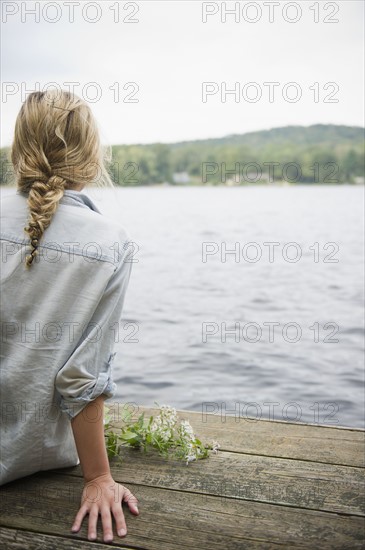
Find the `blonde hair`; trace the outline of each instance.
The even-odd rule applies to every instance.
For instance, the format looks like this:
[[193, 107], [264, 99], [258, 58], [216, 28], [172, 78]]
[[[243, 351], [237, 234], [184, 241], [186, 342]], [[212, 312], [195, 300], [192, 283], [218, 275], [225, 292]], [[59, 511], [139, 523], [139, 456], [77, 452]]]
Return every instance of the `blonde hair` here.
[[85, 102], [74, 94], [61, 90], [47, 90], [47, 92], [34, 92], [29, 95], [21, 108], [16, 121], [14, 137], [11, 152], [11, 158], [15, 172], [17, 188], [27, 195], [29, 214], [28, 226], [23, 229], [30, 236], [31, 252], [26, 258], [26, 266], [30, 268], [36, 255], [39, 242], [50, 223], [65, 189], [79, 189], [89, 184], [113, 186], [112, 182], [106, 167], [106, 161], [110, 159], [110, 152], [101, 146], [97, 125], [90, 108]]

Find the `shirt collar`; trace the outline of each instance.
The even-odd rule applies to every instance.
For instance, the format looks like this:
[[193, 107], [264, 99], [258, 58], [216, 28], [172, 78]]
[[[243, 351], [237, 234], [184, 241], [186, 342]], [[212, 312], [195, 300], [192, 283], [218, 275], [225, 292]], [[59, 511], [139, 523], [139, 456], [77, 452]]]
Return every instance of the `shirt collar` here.
[[[98, 213], [102, 213], [100, 211], [91, 199], [85, 194], [80, 191], [73, 190], [69, 189], [65, 189], [62, 197], [59, 202], [61, 204], [69, 204], [86, 208], [88, 208]], [[19, 189], [17, 189], [16, 193], [26, 197], [28, 193], [25, 193]]]
[[84, 207], [87, 207], [96, 212], [101, 213], [100, 211], [91, 199], [85, 194], [79, 191], [68, 189], [66, 189], [63, 196], [60, 201], [60, 204], [71, 204]]

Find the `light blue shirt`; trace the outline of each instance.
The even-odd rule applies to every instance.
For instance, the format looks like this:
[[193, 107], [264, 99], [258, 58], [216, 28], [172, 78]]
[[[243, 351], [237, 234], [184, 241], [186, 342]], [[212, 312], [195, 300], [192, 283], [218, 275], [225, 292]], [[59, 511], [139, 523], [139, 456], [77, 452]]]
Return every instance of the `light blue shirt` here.
[[73, 466], [79, 463], [70, 420], [82, 411], [87, 404], [103, 393], [108, 399], [115, 394], [116, 386], [112, 378], [113, 349], [132, 266], [132, 243], [124, 228], [104, 217], [88, 196], [78, 191], [66, 190], [53, 217], [40, 242], [37, 255], [30, 269], [25, 268], [25, 257], [30, 251], [29, 240], [24, 231], [28, 218], [26, 195], [19, 191], [3, 198], [0, 218], [1, 258], [1, 368], [0, 372], [1, 428], [0, 484], [43, 470]]

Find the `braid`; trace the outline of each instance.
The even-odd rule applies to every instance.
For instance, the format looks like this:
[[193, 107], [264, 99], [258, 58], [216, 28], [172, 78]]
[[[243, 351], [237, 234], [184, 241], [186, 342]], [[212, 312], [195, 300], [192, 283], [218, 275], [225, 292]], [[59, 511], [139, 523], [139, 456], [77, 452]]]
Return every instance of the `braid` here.
[[86, 185], [113, 185], [106, 164], [109, 159], [100, 142], [98, 127], [88, 104], [73, 93], [63, 90], [49, 88], [46, 92], [34, 92], [28, 95], [17, 116], [11, 154], [18, 189], [27, 196], [29, 213], [28, 225], [24, 229], [30, 240], [30, 251], [26, 257], [25, 261], [27, 268], [32, 265], [37, 254], [40, 240], [50, 223], [65, 190], [78, 190]]
[[63, 195], [66, 183], [64, 178], [54, 175], [49, 178], [47, 182], [40, 180], [34, 181], [29, 190], [28, 195], [28, 205], [30, 213], [28, 224], [24, 229], [30, 238], [32, 248], [30, 253], [26, 258], [26, 266], [30, 268], [36, 255], [39, 242], [44, 232], [50, 224], [52, 218], [56, 211], [59, 202]]

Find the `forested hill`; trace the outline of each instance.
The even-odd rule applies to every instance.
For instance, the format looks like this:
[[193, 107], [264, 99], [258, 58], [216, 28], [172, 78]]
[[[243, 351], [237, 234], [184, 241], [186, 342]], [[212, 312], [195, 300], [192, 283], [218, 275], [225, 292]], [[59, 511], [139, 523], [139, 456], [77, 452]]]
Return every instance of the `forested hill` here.
[[[170, 144], [158, 143], [154, 144], [114, 145], [110, 172], [115, 183], [121, 185], [146, 185], [159, 183], [184, 184], [224, 184], [228, 185], [261, 184], [269, 184], [281, 182], [334, 184], [339, 183], [364, 183], [364, 128], [347, 126], [318, 124], [307, 127], [299, 126], [290, 126], [217, 138], [182, 142]], [[2, 172], [2, 183], [9, 182], [9, 177], [4, 181], [5, 163], [9, 166], [9, 148], [1, 150]]]
[[164, 182], [188, 184], [237, 184], [258, 183], [267, 184], [285, 181], [292, 183], [361, 183], [364, 175], [364, 129], [360, 127], [325, 125], [320, 124], [307, 127], [291, 126], [218, 138], [166, 144], [113, 146], [113, 158], [115, 163], [114, 178], [121, 185], [126, 184], [133, 185]]
[[331, 146], [338, 143], [351, 145], [355, 142], [362, 144], [364, 137], [364, 128], [351, 126], [318, 124], [306, 127], [302, 126], [288, 126], [253, 132], [242, 134], [233, 134], [220, 138], [216, 138], [205, 140], [198, 140], [173, 144], [175, 146], [184, 146], [188, 144], [205, 145], [225, 144], [230, 145], [242, 144], [254, 148], [261, 148], [269, 144], [286, 144], [291, 143], [302, 146], [315, 145], [327, 145]]

